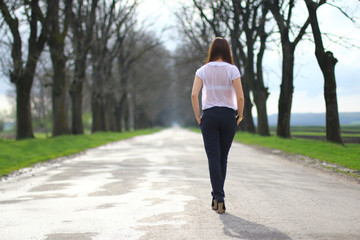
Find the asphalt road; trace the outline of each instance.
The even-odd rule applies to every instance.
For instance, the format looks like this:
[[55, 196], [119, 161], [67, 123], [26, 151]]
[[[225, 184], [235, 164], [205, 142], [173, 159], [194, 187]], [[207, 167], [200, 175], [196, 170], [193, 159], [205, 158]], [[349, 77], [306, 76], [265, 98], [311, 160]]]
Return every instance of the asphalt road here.
[[19, 176], [14, 176], [0, 181], [0, 239], [68, 239], [127, 239], [136, 240], [159, 239], [163, 240], [174, 239], [244, 239], [255, 240], [272, 239], [276, 240], [295, 239], [321, 239], [332, 240], [360, 239], [360, 185], [293, 162], [278, 154], [265, 152], [235, 142], [230, 150], [227, 180], [225, 187], [227, 212], [221, 215], [212, 210], [210, 206], [211, 201], [207, 162], [203, 146], [201, 135], [187, 130], [173, 128], [150, 135], [137, 137], [89, 150], [83, 154], [35, 168]]

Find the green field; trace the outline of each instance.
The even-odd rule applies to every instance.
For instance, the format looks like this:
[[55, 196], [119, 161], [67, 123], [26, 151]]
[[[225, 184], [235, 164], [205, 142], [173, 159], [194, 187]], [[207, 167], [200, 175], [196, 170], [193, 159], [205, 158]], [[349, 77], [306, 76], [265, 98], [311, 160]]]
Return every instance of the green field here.
[[[293, 126], [295, 127], [291, 127], [291, 135], [294, 136], [320, 136], [325, 137], [326, 135], [326, 127], [324, 126]], [[360, 138], [360, 126], [356, 125], [350, 125], [346, 126], [341, 126], [341, 136], [344, 137], [356, 137]], [[276, 135], [276, 127], [270, 127], [270, 130], [272, 135]]]
[[96, 147], [108, 143], [128, 138], [139, 135], [147, 134], [159, 131], [159, 129], [148, 129], [136, 131], [118, 133], [110, 132], [106, 132], [84, 135], [80, 135], [76, 136], [72, 135], [63, 136], [52, 138], [46, 138], [45, 134], [36, 134], [37, 138], [17, 141], [10, 139], [0, 139], [0, 176], [25, 167], [29, 167], [39, 162], [43, 162], [52, 159], [77, 153], [87, 149]]

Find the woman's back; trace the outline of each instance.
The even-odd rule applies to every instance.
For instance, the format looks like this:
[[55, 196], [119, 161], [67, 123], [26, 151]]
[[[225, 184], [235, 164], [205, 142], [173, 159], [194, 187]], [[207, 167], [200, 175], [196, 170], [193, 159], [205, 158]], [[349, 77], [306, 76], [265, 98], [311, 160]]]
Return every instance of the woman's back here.
[[239, 70], [235, 66], [225, 62], [210, 62], [197, 70], [196, 75], [200, 77], [203, 82], [202, 97], [202, 109], [206, 109], [217, 106], [220, 107], [228, 107], [237, 110], [237, 104], [235, 92], [232, 81], [240, 76]]

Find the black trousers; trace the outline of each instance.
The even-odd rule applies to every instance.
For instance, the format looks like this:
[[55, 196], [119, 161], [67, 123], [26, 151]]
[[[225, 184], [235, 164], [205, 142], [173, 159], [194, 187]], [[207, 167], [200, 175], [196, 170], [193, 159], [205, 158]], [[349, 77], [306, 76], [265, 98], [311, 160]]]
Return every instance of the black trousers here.
[[227, 167], [227, 161], [228, 155], [236, 130], [236, 114], [233, 109], [225, 107], [214, 107], [209, 109], [204, 110], [200, 126], [202, 133], [205, 149], [207, 155], [212, 189], [212, 196], [219, 202], [224, 201], [225, 194], [224, 189]]

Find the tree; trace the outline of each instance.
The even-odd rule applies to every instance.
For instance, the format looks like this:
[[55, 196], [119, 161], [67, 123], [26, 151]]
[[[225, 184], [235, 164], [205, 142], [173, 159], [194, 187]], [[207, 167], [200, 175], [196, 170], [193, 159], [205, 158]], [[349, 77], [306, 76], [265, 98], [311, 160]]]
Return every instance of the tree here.
[[53, 73], [51, 63], [48, 62], [50, 57], [48, 52], [45, 48], [39, 60], [35, 76], [33, 85], [31, 91], [31, 103], [32, 107], [33, 123], [34, 131], [39, 131], [44, 132], [48, 138], [49, 133], [48, 131], [49, 123], [51, 123], [52, 116], [52, 91], [51, 86]]
[[91, 47], [92, 77], [92, 113], [93, 119], [92, 131], [116, 131], [115, 107], [116, 103], [115, 92], [115, 84], [112, 77], [113, 63], [117, 56], [121, 45], [121, 43], [126, 34], [124, 30], [135, 9], [137, 5], [136, 1], [131, 2], [127, 1], [118, 1], [114, 0], [109, 3], [105, 0], [104, 0], [98, 9], [98, 20], [95, 25], [94, 38]]
[[[226, 24], [227, 28], [230, 32], [234, 62], [239, 69], [241, 73], [241, 77], [244, 95], [245, 104], [244, 107], [244, 116], [246, 116], [240, 125], [240, 129], [253, 133], [255, 133], [255, 127], [252, 115], [252, 109], [253, 105], [250, 96], [251, 86], [250, 82], [254, 79], [253, 63], [253, 58], [248, 58], [243, 46], [241, 36], [245, 31], [244, 26], [248, 26], [249, 15], [249, 11], [245, 11], [242, 7], [240, 0], [234, 0], [230, 3], [222, 0], [221, 5], [224, 9], [221, 11], [217, 11], [222, 14], [221, 18]], [[247, 21], [241, 18], [245, 15], [247, 16]], [[249, 47], [253, 46], [254, 42], [250, 43], [249, 41]], [[245, 36], [251, 36], [252, 39], [252, 34], [250, 32]], [[249, 4], [245, 4], [249, 9]], [[253, 57], [253, 48], [251, 54]]]
[[[136, 129], [139, 125], [146, 125], [141, 123], [145, 121], [145, 117], [137, 118], [137, 115], [131, 110], [135, 107], [135, 90], [137, 85], [132, 82], [144, 82], [133, 78], [145, 77], [146, 81], [144, 84], [148, 84], [150, 80], [148, 76], [141, 75], [145, 71], [141, 71], [141, 69], [145, 63], [143, 62], [150, 62], [150, 59], [155, 55], [157, 60], [163, 57], [158, 55], [155, 48], [161, 45], [160, 40], [152, 36], [142, 28], [136, 30], [135, 27], [136, 21], [130, 21], [125, 30], [126, 34], [121, 40], [119, 39], [120, 44], [117, 59], [117, 76], [114, 76], [115, 85], [118, 93], [116, 98], [117, 104], [115, 109], [116, 127], [116, 131], [126, 130], [130, 130], [132, 125], [134, 125]], [[145, 87], [154, 91], [154, 86], [152, 83], [151, 86]], [[156, 65], [149, 69], [157, 69], [157, 63]], [[147, 54], [152, 54], [155, 50], [155, 53], [146, 58]], [[149, 102], [154, 96], [149, 95]], [[137, 124], [132, 124], [133, 120]], [[124, 121], [125, 126], [121, 125]], [[146, 75], [150, 75], [149, 71]], [[138, 113], [139, 108], [136, 108]]]
[[[262, 63], [263, 57], [266, 47], [266, 40], [268, 35], [265, 31], [265, 25], [268, 8], [262, 4], [262, 1], [252, 1], [248, 0], [242, 4], [239, 0], [233, 0], [231, 5], [228, 6], [229, 11], [224, 11], [226, 14], [232, 11], [233, 13], [232, 28], [228, 22], [231, 16], [225, 16], [227, 24], [231, 34], [234, 47], [234, 52], [237, 53], [244, 63], [244, 89], [248, 88], [252, 91], [257, 111], [258, 119], [257, 132], [261, 135], [266, 136], [270, 135], [269, 125], [268, 123], [266, 102], [269, 95], [268, 89], [264, 86]], [[255, 58], [257, 40], [260, 40], [260, 47]], [[241, 36], [243, 32], [245, 36], [245, 46], [243, 46]], [[246, 117], [251, 116], [251, 112], [247, 112], [252, 109], [248, 106]], [[249, 100], [249, 104], [251, 104], [249, 96]]]
[[50, 17], [49, 37], [48, 42], [50, 49], [50, 53], [53, 66], [52, 100], [53, 122], [53, 128], [52, 135], [53, 137], [70, 133], [68, 122], [66, 103], [67, 92], [66, 71], [66, 58], [64, 50], [65, 50], [65, 40], [68, 34], [69, 14], [72, 7], [72, 0], [65, 0], [65, 7], [63, 21], [61, 24], [60, 15], [60, 0], [49, 1]]
[[311, 27], [315, 43], [315, 54], [319, 65], [323, 74], [325, 83], [324, 88], [324, 93], [326, 108], [326, 136], [327, 140], [338, 143], [342, 143], [341, 133], [337, 101], [336, 90], [335, 67], [337, 60], [330, 51], [325, 51], [322, 39], [321, 33], [316, 14], [317, 8], [326, 2], [326, 0], [322, 0], [318, 3], [314, 2], [311, 0], [305, 0], [306, 5], [309, 13]]
[[84, 129], [82, 119], [83, 95], [83, 90], [86, 79], [87, 58], [91, 45], [93, 35], [93, 31], [96, 17], [96, 9], [98, 4], [98, 0], [78, 0], [71, 12], [71, 19], [70, 24], [72, 32], [72, 45], [74, 49], [75, 61], [75, 66], [73, 79], [72, 79], [69, 92], [71, 97], [71, 111], [72, 121], [71, 130], [72, 134], [84, 134]]
[[[11, 8], [6, 4], [4, 0], [0, 0], [0, 9], [3, 17], [11, 32], [13, 38], [11, 54], [13, 63], [12, 70], [10, 70], [10, 81], [15, 84], [16, 88], [16, 139], [34, 138], [32, 122], [30, 95], [38, 60], [44, 48], [47, 37], [47, 33], [48, 13], [45, 17], [39, 4], [39, 0], [26, 1], [26, 2], [18, 8], [23, 7], [26, 14], [30, 32], [28, 42], [28, 52], [26, 61], [23, 60], [22, 43], [23, 43], [19, 28], [19, 20], [15, 14], [15, 5]], [[41, 26], [41, 31], [39, 32], [38, 26]], [[49, 5], [47, 11], [49, 13]]]
[[[278, 114], [277, 135], [286, 138], [290, 138], [290, 121], [292, 101], [294, 87], [293, 83], [294, 75], [294, 58], [295, 48], [302, 38], [310, 22], [309, 17], [304, 23], [292, 42], [290, 38], [294, 31], [291, 26], [293, 9], [295, 5], [295, 0], [266, 0], [265, 3], [272, 13], [276, 21], [280, 33], [282, 52], [282, 76], [278, 110]], [[287, 12], [281, 8], [286, 6]]]

